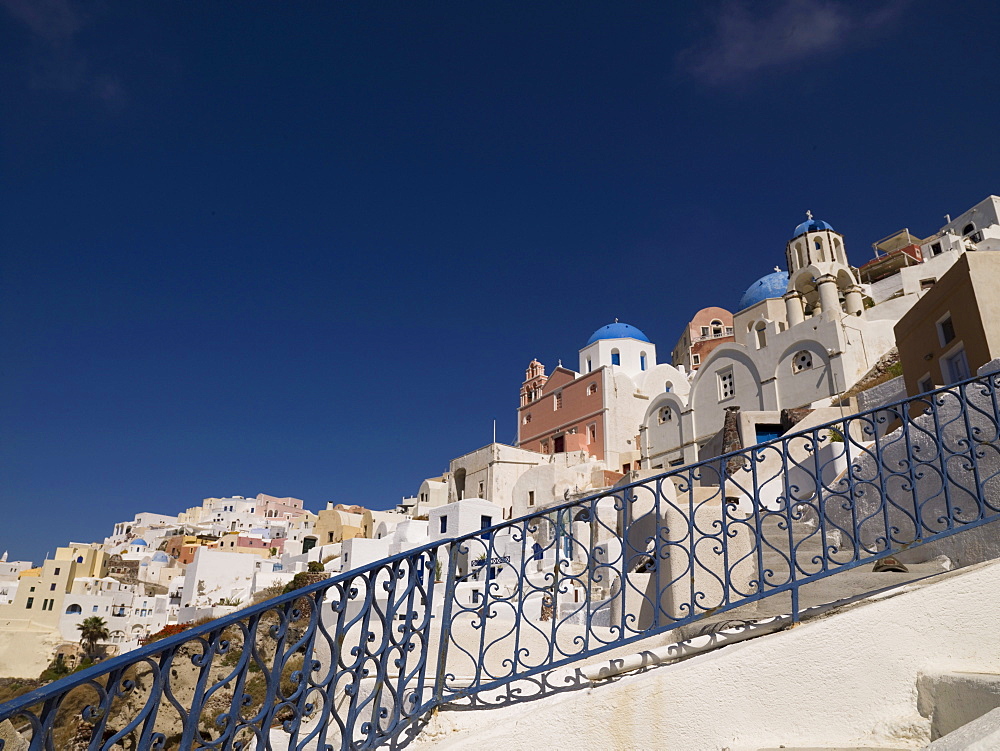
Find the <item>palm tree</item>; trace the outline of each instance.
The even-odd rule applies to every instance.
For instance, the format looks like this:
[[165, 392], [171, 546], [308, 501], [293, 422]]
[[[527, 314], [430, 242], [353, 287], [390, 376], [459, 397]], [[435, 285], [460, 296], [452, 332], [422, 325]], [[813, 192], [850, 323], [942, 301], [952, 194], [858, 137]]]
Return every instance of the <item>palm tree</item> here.
[[96, 651], [98, 641], [109, 639], [110, 633], [103, 618], [96, 616], [92, 616], [87, 618], [77, 626], [81, 633], [81, 646], [83, 646], [88, 657], [92, 657]]

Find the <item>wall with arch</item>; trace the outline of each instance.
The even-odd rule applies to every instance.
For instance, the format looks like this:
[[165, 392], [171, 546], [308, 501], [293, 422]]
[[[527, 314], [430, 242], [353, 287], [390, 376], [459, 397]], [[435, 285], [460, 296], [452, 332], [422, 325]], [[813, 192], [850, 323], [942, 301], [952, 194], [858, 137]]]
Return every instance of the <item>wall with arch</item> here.
[[690, 433], [690, 416], [685, 414], [687, 410], [687, 401], [678, 393], [662, 393], [653, 399], [644, 416], [641, 430], [643, 445], [643, 456], [650, 468], [666, 468], [674, 461], [683, 460], [683, 446], [692, 440]]
[[[756, 362], [746, 347], [736, 344], [727, 344], [716, 349], [707, 363], [703, 364], [692, 382], [689, 402], [693, 417], [692, 433], [697, 441], [717, 433], [723, 427], [725, 407], [738, 406], [744, 410], [761, 410], [769, 408], [765, 403], [760, 371]], [[732, 376], [732, 394], [727, 396], [723, 391], [727, 374]]]

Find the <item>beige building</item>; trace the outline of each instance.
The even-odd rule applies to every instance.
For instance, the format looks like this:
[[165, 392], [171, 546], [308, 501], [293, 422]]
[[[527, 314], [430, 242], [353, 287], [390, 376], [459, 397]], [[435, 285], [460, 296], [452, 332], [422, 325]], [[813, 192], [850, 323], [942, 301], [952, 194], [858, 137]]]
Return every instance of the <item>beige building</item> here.
[[364, 536], [362, 530], [363, 515], [366, 509], [359, 506], [347, 506], [343, 504], [330, 504], [328, 508], [320, 511], [314, 529], [314, 536], [316, 537], [318, 546], [340, 543], [345, 540]]
[[57, 647], [64, 641], [59, 631], [60, 620], [64, 613], [66, 596], [71, 592], [76, 578], [101, 578], [107, 575], [106, 554], [98, 548], [80, 545], [58, 548], [53, 559], [46, 560], [42, 566], [21, 572], [18, 588], [12, 602], [0, 606], [0, 677], [35, 677], [49, 664]]
[[55, 629], [62, 614], [62, 606], [65, 595], [71, 591], [75, 579], [83, 577], [101, 578], [107, 575], [106, 554], [101, 550], [93, 547], [72, 545], [68, 547], [58, 548], [54, 558], [45, 561], [42, 567], [23, 571], [17, 592], [12, 603], [0, 607], [0, 623], [15, 620], [29, 623], [33, 626]]
[[962, 253], [954, 264], [895, 325], [894, 329], [908, 395], [914, 395], [970, 377], [979, 367], [1000, 356], [1000, 298], [996, 291], [1000, 285], [1000, 254], [986, 252]]

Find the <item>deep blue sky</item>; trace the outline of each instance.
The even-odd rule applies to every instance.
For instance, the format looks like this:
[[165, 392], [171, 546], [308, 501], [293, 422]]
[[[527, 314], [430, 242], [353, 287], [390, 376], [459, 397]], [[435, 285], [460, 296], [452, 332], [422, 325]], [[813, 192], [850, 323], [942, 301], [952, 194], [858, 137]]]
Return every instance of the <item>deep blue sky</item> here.
[[37, 562], [61, 543], [100, 539], [138, 510], [175, 513], [212, 495], [293, 494], [315, 511], [329, 500], [389, 508], [455, 457], [489, 442], [495, 417], [500, 441], [513, 441], [519, 383], [529, 359], [571, 364], [592, 331], [616, 317], [644, 329], [666, 358], [689, 316], [706, 304], [733, 308], [745, 287], [783, 260], [784, 244], [807, 208], [844, 233], [852, 263], [868, 260], [872, 242], [904, 226], [923, 236], [1000, 187], [998, 165], [1000, 26], [996, 2], [790, 0], [692, 3], [614, 2], [77, 2], [73, 0], [0, 0], [0, 266], [2, 550]]

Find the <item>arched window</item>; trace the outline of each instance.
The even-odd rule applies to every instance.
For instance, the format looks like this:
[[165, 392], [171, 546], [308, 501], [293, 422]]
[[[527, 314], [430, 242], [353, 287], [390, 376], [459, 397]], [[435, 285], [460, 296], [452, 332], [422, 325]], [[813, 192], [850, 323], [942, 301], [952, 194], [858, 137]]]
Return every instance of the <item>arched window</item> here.
[[620, 351], [616, 348], [611, 350], [611, 359], [612, 365], [621, 365], [620, 358]]
[[801, 372], [812, 368], [813, 364], [812, 353], [804, 350], [796, 354], [793, 359], [792, 364], [793, 373]]
[[762, 321], [756, 324], [756, 334], [757, 348], [760, 349], [766, 347], [766, 323]]
[[670, 393], [672, 389], [672, 382], [668, 380], [665, 384], [664, 390], [666, 393]]
[[74, 603], [67, 608], [65, 612], [67, 614], [78, 614], [82, 613], [82, 607], [78, 604]]
[[820, 262], [824, 262], [826, 260], [824, 250], [824, 244], [821, 238], [816, 238], [814, 242], [814, 246], [817, 253], [817, 257]]
[[963, 228], [962, 233], [964, 235], [968, 235], [974, 232], [975, 228], [974, 224], [970, 223]]
[[805, 261], [804, 250], [803, 244], [800, 241], [795, 244], [798, 260], [798, 264], [800, 268], [804, 267], [807, 265]]
[[645, 371], [647, 366], [646, 363], [647, 356], [644, 351], [640, 353], [640, 370]]
[[589, 395], [593, 395], [597, 393], [597, 384], [595, 383], [590, 383], [587, 389], [587, 394]]
[[589, 356], [586, 361], [586, 370], [588, 373], [592, 371], [592, 360]]
[[834, 249], [833, 254], [833, 260], [838, 261], [846, 265], [846, 259], [841, 242], [838, 238], [833, 238], [833, 245]]
[[722, 336], [724, 332], [723, 322], [720, 320], [711, 320], [712, 334], [713, 337]]

